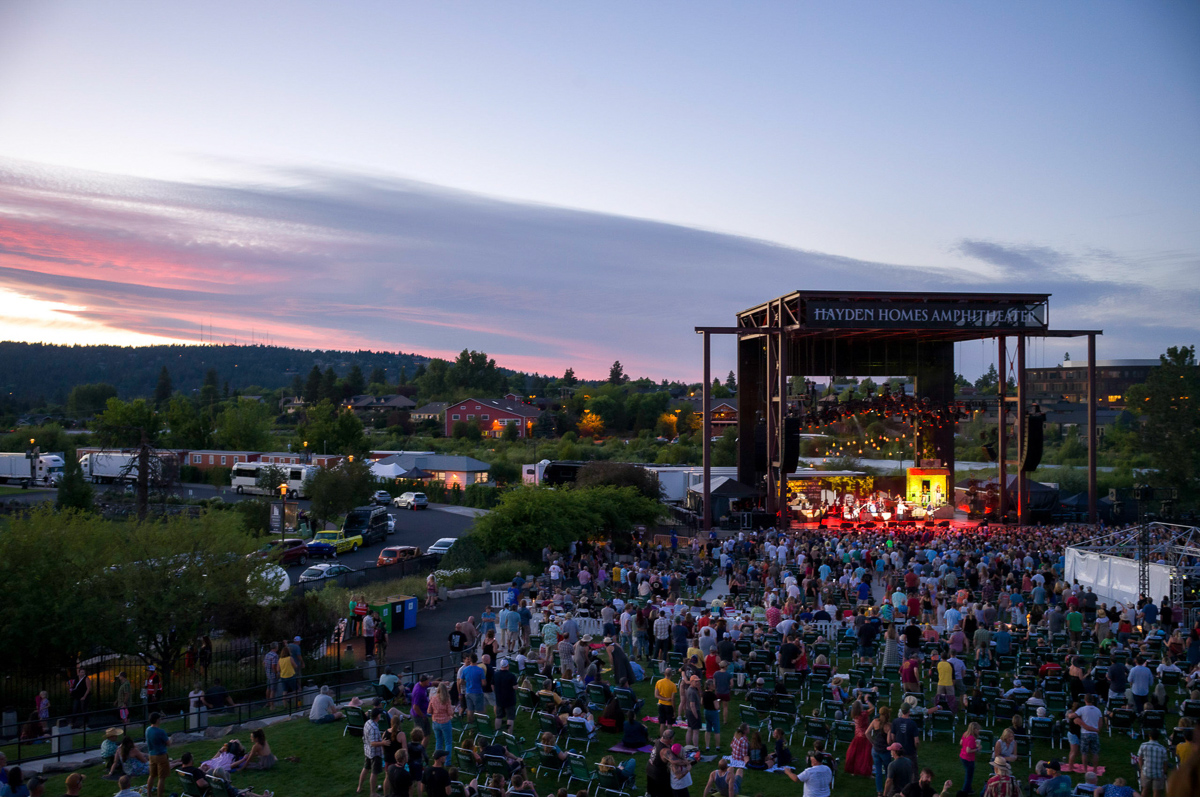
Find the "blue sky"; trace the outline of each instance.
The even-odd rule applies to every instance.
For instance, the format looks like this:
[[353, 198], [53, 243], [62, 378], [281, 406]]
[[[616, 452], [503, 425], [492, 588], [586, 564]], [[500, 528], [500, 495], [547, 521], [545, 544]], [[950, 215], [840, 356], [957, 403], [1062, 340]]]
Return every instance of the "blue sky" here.
[[0, 337], [105, 342], [193, 339], [206, 317], [225, 338], [248, 335], [247, 312], [279, 342], [450, 352], [469, 346], [490, 352], [504, 365], [600, 375], [618, 356], [636, 374], [694, 378], [699, 368], [695, 324], [727, 323], [743, 307], [797, 288], [1048, 290], [1056, 327], [1104, 327], [1101, 357], [1141, 357], [1196, 339], [1200, 284], [1200, 6], [1194, 3], [605, 3], [215, 3], [182, 4], [17, 2], [0, 5], [0, 308]]

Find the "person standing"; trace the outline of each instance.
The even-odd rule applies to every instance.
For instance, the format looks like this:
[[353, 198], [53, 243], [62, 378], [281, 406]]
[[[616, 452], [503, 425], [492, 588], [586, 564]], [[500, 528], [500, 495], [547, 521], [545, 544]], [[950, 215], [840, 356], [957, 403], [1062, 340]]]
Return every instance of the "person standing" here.
[[129, 710], [132, 698], [132, 688], [128, 678], [124, 671], [120, 671], [116, 677], [116, 696], [114, 705], [123, 724], [128, 723], [129, 717]]
[[365, 650], [365, 658], [374, 658], [375, 654], [375, 621], [373, 612], [369, 612], [363, 616], [361, 627]]
[[960, 746], [959, 757], [964, 770], [964, 782], [962, 791], [969, 794], [973, 792], [973, 780], [977, 753], [979, 749], [979, 736], [980, 726], [976, 722], [971, 722], [960, 739]]
[[803, 784], [803, 797], [830, 797], [833, 780], [831, 769], [824, 763], [816, 750], [809, 751], [806, 755], [809, 766], [798, 775], [790, 768], [784, 768], [784, 773], [792, 780]]
[[144, 682], [142, 693], [144, 699], [147, 704], [152, 705], [156, 704], [160, 700], [163, 689], [163, 685], [161, 677], [158, 673], [155, 665], [151, 664], [147, 667], [147, 677]]
[[507, 722], [507, 730], [510, 734], [514, 733], [516, 714], [516, 689], [518, 680], [516, 675], [510, 672], [510, 661], [506, 658], [502, 658], [494, 672], [492, 685], [495, 702], [495, 729], [500, 732], [503, 723]]
[[287, 645], [292, 657], [296, 675], [299, 676], [303, 669], [303, 660], [301, 647], [302, 637], [298, 635], [293, 638], [292, 642]]
[[72, 708], [72, 727], [86, 727], [86, 715], [91, 689], [90, 680], [84, 668], [78, 667], [75, 677], [68, 682]]
[[669, 668], [664, 671], [663, 676], [655, 683], [654, 692], [658, 706], [658, 715], [660, 730], [674, 725], [675, 717], [675, 701], [677, 688], [671, 679], [675, 672]]
[[151, 797], [155, 795], [155, 782], [157, 781], [158, 797], [166, 797], [166, 779], [170, 769], [168, 750], [171, 743], [168, 734], [159, 725], [162, 715], [158, 712], [153, 712], [150, 716], [150, 725], [145, 731], [146, 753], [149, 759], [149, 771], [147, 785], [147, 794]]
[[983, 797], [1021, 797], [1020, 783], [1012, 774], [1010, 762], [1004, 756], [996, 756], [991, 763], [994, 774], [987, 782]]
[[888, 749], [892, 757], [887, 769], [887, 775], [883, 792], [884, 797], [891, 797], [902, 792], [913, 779], [913, 769], [910, 759], [906, 756], [903, 745], [898, 742], [893, 742]]
[[1141, 744], [1138, 750], [1137, 757], [1142, 793], [1142, 797], [1161, 797], [1166, 784], [1168, 754], [1167, 750], [1159, 741], [1160, 734], [1157, 728], [1151, 728], [1146, 731], [1146, 741]]
[[900, 708], [900, 715], [892, 724], [890, 739], [892, 743], [899, 743], [902, 747], [904, 756], [908, 758], [911, 766], [910, 779], [919, 771], [917, 756], [919, 744], [920, 730], [915, 721], [911, 719], [911, 706], [906, 703]]
[[[1080, 732], [1080, 744], [1081, 760], [1085, 768], [1085, 772], [1090, 768], [1099, 768], [1100, 740], [1099, 732], [1105, 720], [1101, 709], [1094, 705], [1095, 699], [1094, 694], [1088, 693], [1085, 697], [1085, 704], [1077, 709], [1075, 713]], [[1090, 756], [1092, 765], [1087, 764]]]
[[1140, 715], [1143, 711], [1154, 685], [1154, 674], [1146, 665], [1143, 657], [1139, 656], [1135, 660], [1135, 666], [1130, 670], [1128, 678], [1129, 688], [1132, 693], [1135, 708]]
[[386, 743], [383, 738], [383, 733], [379, 726], [380, 719], [383, 714], [382, 709], [376, 708], [371, 711], [369, 718], [364, 724], [362, 734], [364, 758], [364, 765], [359, 778], [357, 792], [362, 792], [363, 778], [369, 775], [369, 793], [372, 797], [376, 794], [377, 780], [378, 776], [383, 773], [383, 749]]
[[263, 658], [263, 664], [266, 680], [266, 695], [269, 709], [274, 707], [274, 697], [278, 694], [279, 684], [279, 659], [278, 650], [280, 645], [276, 642], [272, 642], [268, 651]]
[[441, 681], [429, 703], [429, 714], [433, 727], [435, 742], [435, 751], [447, 753], [453, 748], [453, 730], [452, 726], [453, 712], [453, 705], [446, 682]]
[[422, 673], [412, 690], [411, 699], [410, 717], [415, 726], [421, 728], [427, 737], [433, 736], [433, 731], [429, 716], [430, 690], [430, 679], [427, 673]]

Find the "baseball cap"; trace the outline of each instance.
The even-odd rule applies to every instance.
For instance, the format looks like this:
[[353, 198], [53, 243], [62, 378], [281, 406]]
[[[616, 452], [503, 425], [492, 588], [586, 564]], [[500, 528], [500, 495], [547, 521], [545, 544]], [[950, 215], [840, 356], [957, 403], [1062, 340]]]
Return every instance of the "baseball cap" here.
[[293, 642], [298, 643], [302, 641], [302, 637], [298, 635], [293, 638]]
[[896, 742], [889, 745], [888, 750], [894, 752], [903, 752], [904, 748], [902, 744]]

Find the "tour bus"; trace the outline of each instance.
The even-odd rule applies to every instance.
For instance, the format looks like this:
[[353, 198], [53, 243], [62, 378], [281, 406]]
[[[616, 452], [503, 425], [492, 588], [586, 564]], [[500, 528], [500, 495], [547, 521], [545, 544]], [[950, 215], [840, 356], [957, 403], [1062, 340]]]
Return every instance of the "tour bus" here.
[[261, 470], [267, 468], [276, 468], [285, 472], [289, 498], [306, 498], [305, 489], [305, 482], [317, 468], [309, 465], [289, 465], [255, 462], [239, 462], [232, 465], [231, 482], [237, 493], [263, 494], [279, 496], [279, 484], [264, 488], [258, 485], [258, 477]]

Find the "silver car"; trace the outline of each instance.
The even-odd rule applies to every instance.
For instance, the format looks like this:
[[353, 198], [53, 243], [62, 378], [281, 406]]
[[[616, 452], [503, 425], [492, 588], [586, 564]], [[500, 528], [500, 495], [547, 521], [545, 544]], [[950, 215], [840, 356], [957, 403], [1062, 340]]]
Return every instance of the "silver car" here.
[[406, 492], [395, 498], [393, 504], [398, 508], [407, 508], [412, 510], [421, 509], [426, 509], [428, 506], [428, 501], [426, 495], [420, 492]]
[[443, 555], [448, 552], [457, 540], [457, 538], [441, 538], [432, 545], [428, 547], [426, 552], [429, 554], [438, 554]]

